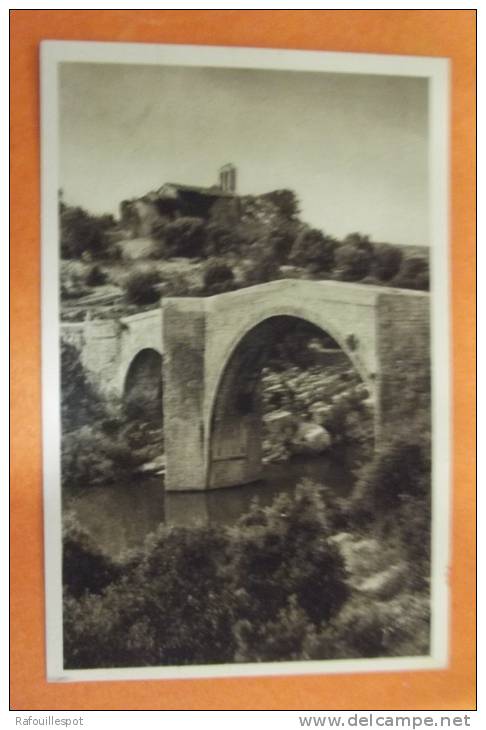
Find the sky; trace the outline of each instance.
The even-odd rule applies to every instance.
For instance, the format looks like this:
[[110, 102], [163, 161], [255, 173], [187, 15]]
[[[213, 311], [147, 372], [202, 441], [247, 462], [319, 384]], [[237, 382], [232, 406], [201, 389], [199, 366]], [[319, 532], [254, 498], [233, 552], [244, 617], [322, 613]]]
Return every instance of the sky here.
[[218, 169], [229, 161], [238, 167], [237, 191], [241, 194], [259, 194], [282, 188], [294, 189], [300, 202], [302, 220], [339, 238], [356, 231], [370, 235], [372, 240], [414, 245], [429, 245], [428, 190], [428, 91], [426, 78], [244, 69], [78, 63], [62, 63], [60, 70], [60, 183], [66, 203], [83, 206], [92, 213], [118, 213], [120, 202], [156, 189], [166, 182], [209, 186], [217, 183]]

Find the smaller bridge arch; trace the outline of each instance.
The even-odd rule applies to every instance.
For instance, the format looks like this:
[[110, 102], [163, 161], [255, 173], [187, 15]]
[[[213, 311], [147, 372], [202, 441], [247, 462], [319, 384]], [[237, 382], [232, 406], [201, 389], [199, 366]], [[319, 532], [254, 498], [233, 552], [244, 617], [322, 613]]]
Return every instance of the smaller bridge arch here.
[[157, 350], [149, 347], [140, 349], [133, 357], [129, 365], [124, 379], [123, 390], [123, 399], [125, 410], [133, 415], [140, 415], [151, 417], [163, 417], [162, 398], [163, 381], [162, 376], [162, 354]]

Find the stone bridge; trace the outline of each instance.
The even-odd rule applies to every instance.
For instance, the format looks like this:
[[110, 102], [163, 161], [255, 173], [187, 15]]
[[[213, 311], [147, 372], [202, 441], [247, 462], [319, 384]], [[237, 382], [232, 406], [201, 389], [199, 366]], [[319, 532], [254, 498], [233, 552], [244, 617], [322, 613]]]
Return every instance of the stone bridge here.
[[392, 419], [410, 417], [429, 398], [430, 352], [428, 293], [329, 281], [280, 280], [206, 298], [169, 298], [162, 300], [161, 308], [115, 320], [94, 320], [62, 326], [62, 336], [80, 348], [84, 365], [105, 395], [121, 399], [139, 368], [158, 357], [162, 368], [164, 433], [166, 460], [166, 490], [204, 489], [242, 484], [258, 479], [261, 473], [261, 411], [258, 384], [260, 368], [268, 345], [283, 333], [289, 318], [304, 320], [330, 335], [347, 355], [371, 393], [375, 404], [375, 439], [379, 441]]

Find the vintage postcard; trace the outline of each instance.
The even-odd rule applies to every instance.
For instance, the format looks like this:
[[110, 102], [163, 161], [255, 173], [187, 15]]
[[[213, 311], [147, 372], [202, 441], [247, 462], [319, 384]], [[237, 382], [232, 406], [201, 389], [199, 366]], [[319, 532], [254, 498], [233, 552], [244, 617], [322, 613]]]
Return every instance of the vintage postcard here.
[[47, 674], [50, 681], [417, 670], [445, 667], [448, 661], [449, 467], [450, 442], [448, 252], [448, 64], [446, 59], [230, 48], [46, 41], [41, 48], [42, 161], [42, 271], [45, 554], [47, 623]]

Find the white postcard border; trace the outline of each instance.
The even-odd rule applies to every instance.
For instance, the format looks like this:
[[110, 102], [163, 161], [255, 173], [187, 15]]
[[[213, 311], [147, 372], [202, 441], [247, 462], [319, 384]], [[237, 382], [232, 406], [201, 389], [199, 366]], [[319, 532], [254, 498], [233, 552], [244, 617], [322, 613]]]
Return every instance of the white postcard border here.
[[[223, 47], [90, 42], [44, 41], [41, 45], [41, 206], [42, 378], [45, 604], [46, 610], [46, 656], [48, 681], [82, 681], [288, 675], [427, 670], [445, 668], [448, 663], [449, 626], [450, 492], [451, 371], [449, 281], [449, 63], [447, 59], [404, 56]], [[244, 664], [70, 670], [63, 668], [62, 625], [62, 549], [60, 455], [61, 433], [60, 417], [59, 262], [58, 249], [59, 123], [58, 67], [61, 62], [223, 67], [422, 77], [429, 79], [429, 182], [431, 273], [433, 471], [432, 476], [432, 572], [431, 593], [432, 619], [431, 656]]]

